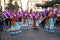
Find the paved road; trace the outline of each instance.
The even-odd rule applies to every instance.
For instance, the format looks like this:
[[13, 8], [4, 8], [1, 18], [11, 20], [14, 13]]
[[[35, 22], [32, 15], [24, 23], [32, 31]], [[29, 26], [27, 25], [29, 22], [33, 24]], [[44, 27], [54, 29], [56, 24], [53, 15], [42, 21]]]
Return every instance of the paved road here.
[[60, 40], [60, 31], [59, 30], [55, 30], [55, 32], [56, 33], [52, 34], [42, 31], [44, 30], [40, 28], [40, 30], [34, 30], [31, 28], [28, 30], [22, 31], [22, 33], [17, 35], [12, 35], [8, 34], [7, 29], [8, 28], [4, 28], [4, 32], [2, 33], [1, 40]]

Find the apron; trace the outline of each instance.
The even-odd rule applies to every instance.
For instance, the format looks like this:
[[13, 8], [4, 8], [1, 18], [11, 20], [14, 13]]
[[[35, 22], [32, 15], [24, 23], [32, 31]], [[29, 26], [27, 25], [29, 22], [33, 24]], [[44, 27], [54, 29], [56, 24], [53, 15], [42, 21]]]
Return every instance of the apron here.
[[54, 22], [53, 18], [51, 18], [49, 19], [50, 23], [49, 32], [54, 32]]

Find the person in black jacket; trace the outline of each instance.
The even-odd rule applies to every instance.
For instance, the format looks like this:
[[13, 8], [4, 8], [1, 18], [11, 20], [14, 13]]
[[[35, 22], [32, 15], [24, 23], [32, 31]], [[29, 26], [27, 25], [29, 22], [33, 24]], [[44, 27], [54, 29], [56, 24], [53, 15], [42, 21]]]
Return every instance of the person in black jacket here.
[[[45, 19], [41, 21], [43, 22], [41, 22], [43, 29], [45, 25], [45, 24]], [[44, 15], [42, 14], [43, 19], [44, 18]]]
[[60, 12], [57, 16], [56, 25], [59, 26], [60, 24]]
[[4, 24], [4, 16], [1, 10], [0, 11], [0, 40], [1, 40], [1, 35], [3, 30]]
[[1, 10], [0, 11], [0, 31], [2, 32], [4, 24], [4, 16]]

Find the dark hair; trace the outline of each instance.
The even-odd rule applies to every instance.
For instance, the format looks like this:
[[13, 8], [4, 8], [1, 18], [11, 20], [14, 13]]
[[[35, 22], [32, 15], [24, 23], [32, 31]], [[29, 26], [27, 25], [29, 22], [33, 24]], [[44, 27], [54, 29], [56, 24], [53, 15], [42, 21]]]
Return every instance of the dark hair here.
[[32, 12], [32, 9], [29, 11]]

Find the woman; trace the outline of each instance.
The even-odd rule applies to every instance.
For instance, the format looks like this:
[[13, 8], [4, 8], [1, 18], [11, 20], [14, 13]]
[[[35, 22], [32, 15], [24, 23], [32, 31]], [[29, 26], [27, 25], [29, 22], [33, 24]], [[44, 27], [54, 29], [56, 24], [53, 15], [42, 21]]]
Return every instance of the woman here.
[[47, 31], [48, 33], [49, 29], [49, 17], [47, 16], [45, 16], [44, 20], [45, 18], [45, 28], [44, 26], [45, 31]]
[[50, 9], [49, 12], [49, 13], [45, 20], [45, 28], [46, 30], [45, 31], [52, 33], [54, 32], [54, 19], [53, 19], [55, 15], [54, 11], [52, 10], [54, 9]]
[[16, 10], [12, 11], [14, 12], [14, 17], [12, 19], [11, 23], [11, 27], [10, 34], [14, 34], [12, 35], [16, 34], [21, 33], [22, 30], [19, 29], [21, 29], [18, 22], [19, 21], [18, 16]]
[[27, 30], [28, 28], [28, 12], [26, 10], [23, 15], [23, 21], [22, 30]]
[[14, 15], [12, 19], [12, 23], [11, 21], [12, 24], [10, 25], [16, 26], [16, 21], [18, 21], [18, 18], [16, 10], [13, 11]]
[[26, 10], [25, 13], [23, 15], [24, 21], [23, 21], [26, 25], [26, 19], [28, 18], [28, 14]]
[[33, 26], [33, 14], [32, 16], [33, 12], [30, 10], [28, 17], [29, 22], [29, 26]]
[[33, 18], [34, 22], [33, 23], [34, 29], [37, 29], [38, 31], [39, 21], [39, 17], [35, 11], [34, 14], [34, 20]]

